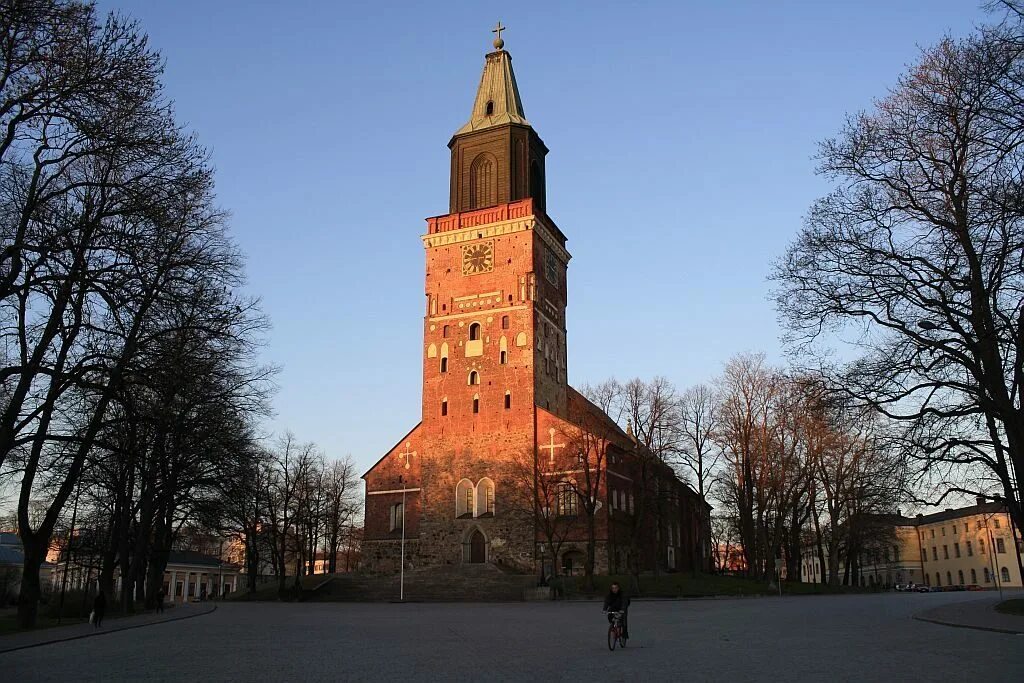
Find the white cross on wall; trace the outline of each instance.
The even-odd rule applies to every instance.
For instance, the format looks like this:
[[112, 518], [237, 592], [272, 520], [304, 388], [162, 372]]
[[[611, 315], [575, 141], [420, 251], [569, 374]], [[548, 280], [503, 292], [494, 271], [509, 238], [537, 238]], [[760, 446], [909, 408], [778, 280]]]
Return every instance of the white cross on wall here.
[[555, 458], [555, 448], [564, 448], [567, 444], [555, 444], [554, 439], [555, 429], [550, 427], [549, 431], [550, 443], [547, 445], [543, 445], [538, 448], [543, 449], [549, 449], [549, 463], [553, 465]]
[[418, 452], [410, 450], [411, 446], [408, 441], [405, 446], [405, 451], [395, 454], [400, 458], [405, 457], [405, 469], [410, 469], [410, 458], [416, 456]]

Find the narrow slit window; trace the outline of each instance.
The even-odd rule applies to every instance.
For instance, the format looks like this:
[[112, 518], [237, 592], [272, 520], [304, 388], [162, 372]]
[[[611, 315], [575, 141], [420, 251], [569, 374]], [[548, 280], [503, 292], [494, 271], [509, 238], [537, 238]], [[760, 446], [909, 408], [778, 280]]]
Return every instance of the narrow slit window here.
[[442, 357], [440, 364], [440, 373], [447, 373], [448, 369], [448, 357]]
[[493, 116], [494, 110], [494, 105], [493, 101], [488, 101], [486, 105], [486, 113], [485, 115], [489, 117]]
[[447, 416], [448, 412], [448, 404], [446, 399], [441, 401], [441, 416]]
[[473, 414], [479, 414], [480, 400], [478, 395], [475, 395], [473, 399]]
[[510, 392], [506, 392], [504, 399], [504, 408], [508, 411], [511, 407], [511, 396]]

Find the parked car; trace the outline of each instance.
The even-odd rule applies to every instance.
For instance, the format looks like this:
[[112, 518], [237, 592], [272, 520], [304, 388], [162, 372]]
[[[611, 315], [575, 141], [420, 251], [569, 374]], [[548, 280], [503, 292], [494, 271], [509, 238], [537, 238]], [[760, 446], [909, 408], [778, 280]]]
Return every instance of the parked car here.
[[917, 588], [916, 584], [912, 583], [907, 583], [903, 584], [895, 584], [895, 591], [900, 592], [914, 592]]
[[932, 587], [924, 585], [920, 585], [916, 587], [916, 591], [922, 593], [932, 592], [934, 590], [939, 590], [937, 589], [933, 589]]
[[977, 584], [969, 584], [965, 587], [967, 591], [981, 591], [985, 590], [983, 587]]

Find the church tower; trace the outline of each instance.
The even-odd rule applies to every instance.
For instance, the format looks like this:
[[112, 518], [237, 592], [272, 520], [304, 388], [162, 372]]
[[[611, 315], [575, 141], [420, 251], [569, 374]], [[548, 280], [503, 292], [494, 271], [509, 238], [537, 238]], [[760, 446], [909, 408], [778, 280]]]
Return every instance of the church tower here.
[[564, 235], [546, 213], [544, 162], [547, 148], [526, 117], [508, 51], [499, 36], [486, 59], [470, 117], [451, 139], [450, 213], [428, 219], [428, 231], [422, 238], [426, 253], [426, 313], [424, 331], [426, 352], [423, 387], [423, 423], [435, 425], [446, 433], [507, 428], [531, 415], [535, 405], [564, 416], [567, 404], [566, 339], [566, 268], [570, 257]]

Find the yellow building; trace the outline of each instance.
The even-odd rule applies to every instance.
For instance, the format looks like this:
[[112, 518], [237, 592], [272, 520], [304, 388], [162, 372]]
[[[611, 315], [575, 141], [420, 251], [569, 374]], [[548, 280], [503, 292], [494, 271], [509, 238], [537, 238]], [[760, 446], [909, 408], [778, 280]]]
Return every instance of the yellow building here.
[[[986, 589], [1022, 587], [1021, 560], [1023, 551], [1020, 530], [1016, 529], [1002, 502], [988, 502], [978, 497], [976, 505], [908, 518], [899, 514], [879, 517], [887, 525], [892, 524], [892, 534], [884, 534], [888, 540], [876, 544], [864, 553], [858, 575], [851, 581], [865, 586], [878, 585], [887, 587], [907, 583], [929, 586], [974, 586]], [[825, 582], [827, 573], [821, 566], [814, 548], [805, 548], [802, 559], [802, 580], [806, 582]]]
[[985, 503], [980, 497], [976, 505], [917, 517], [915, 526], [925, 583], [931, 586], [976, 585], [986, 588], [1005, 587], [1023, 587], [1020, 569], [1021, 538], [1002, 502]]

